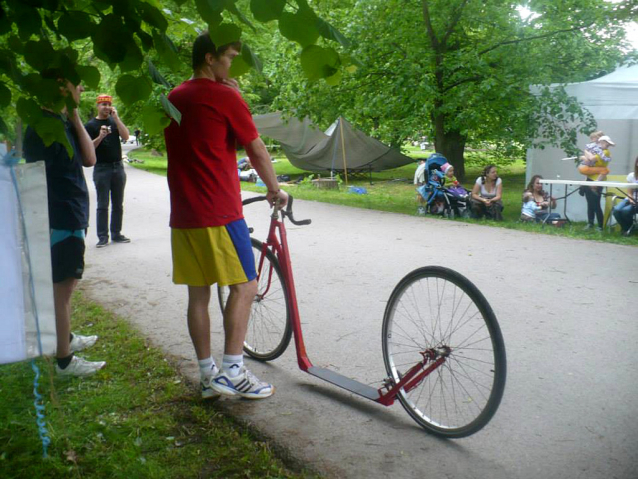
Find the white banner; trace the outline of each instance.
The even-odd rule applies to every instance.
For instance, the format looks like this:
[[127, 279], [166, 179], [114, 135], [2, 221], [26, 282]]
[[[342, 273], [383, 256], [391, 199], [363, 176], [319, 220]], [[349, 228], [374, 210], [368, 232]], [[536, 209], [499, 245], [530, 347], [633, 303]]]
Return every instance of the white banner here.
[[[50, 250], [50, 237], [48, 215], [46, 177], [44, 161], [35, 163], [14, 166], [19, 195], [17, 195], [10, 167], [0, 164], [0, 364], [19, 361], [39, 356], [38, 327], [44, 355], [55, 354], [56, 340]], [[20, 212], [20, 204], [24, 218], [24, 226]], [[26, 228], [26, 239], [23, 233]]]

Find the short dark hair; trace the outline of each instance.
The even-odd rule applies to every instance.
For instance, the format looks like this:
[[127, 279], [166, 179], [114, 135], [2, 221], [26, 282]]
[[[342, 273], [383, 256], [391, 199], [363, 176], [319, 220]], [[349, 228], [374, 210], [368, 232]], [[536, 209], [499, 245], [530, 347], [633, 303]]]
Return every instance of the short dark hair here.
[[238, 41], [230, 43], [217, 47], [212, 40], [208, 31], [204, 31], [194, 41], [192, 53], [192, 66], [193, 70], [199, 69], [205, 61], [206, 54], [208, 53], [212, 54], [215, 58], [219, 58], [227, 50], [231, 48], [237, 51], [241, 51], [241, 42]]

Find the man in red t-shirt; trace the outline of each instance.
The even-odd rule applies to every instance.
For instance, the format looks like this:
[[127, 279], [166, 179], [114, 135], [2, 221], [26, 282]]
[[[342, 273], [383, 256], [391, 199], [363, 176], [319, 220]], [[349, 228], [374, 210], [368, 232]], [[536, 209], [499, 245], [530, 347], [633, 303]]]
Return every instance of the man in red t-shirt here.
[[[240, 95], [236, 81], [227, 77], [233, 59], [242, 48], [239, 42], [219, 47], [215, 46], [208, 33], [204, 32], [194, 42], [192, 55], [193, 77], [176, 88], [169, 95], [169, 100], [182, 113], [181, 124], [173, 121], [165, 131], [168, 160], [168, 179], [171, 203], [170, 219], [174, 283], [188, 285], [188, 326], [200, 367], [202, 397], [207, 398], [221, 394], [255, 398], [270, 397], [274, 391], [274, 386], [259, 380], [244, 367], [242, 353], [251, 306], [257, 291], [256, 272], [248, 228], [243, 218], [236, 155], [236, 143], [243, 145], [255, 169], [268, 188], [267, 196], [271, 204], [277, 199], [282, 207], [287, 203], [288, 195], [280, 189], [266, 148], [257, 131], [248, 107]], [[222, 367], [218, 369], [210, 353], [210, 321], [208, 309], [211, 294], [210, 286], [215, 283], [229, 286], [230, 292], [224, 314], [225, 345]]]

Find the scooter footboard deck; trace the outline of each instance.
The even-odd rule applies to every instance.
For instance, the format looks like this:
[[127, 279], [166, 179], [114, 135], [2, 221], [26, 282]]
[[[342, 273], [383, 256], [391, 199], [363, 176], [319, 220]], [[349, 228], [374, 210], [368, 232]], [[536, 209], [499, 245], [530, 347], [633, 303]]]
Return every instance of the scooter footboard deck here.
[[378, 390], [372, 387], [349, 378], [328, 369], [312, 366], [306, 371], [310, 374], [356, 394], [377, 402], [380, 397]]

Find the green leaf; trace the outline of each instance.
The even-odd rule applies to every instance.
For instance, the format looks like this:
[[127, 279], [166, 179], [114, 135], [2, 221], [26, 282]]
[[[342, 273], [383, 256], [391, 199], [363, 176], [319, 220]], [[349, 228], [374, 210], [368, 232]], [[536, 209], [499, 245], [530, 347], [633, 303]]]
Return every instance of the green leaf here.
[[58, 142], [65, 146], [71, 158], [73, 155], [73, 150], [67, 139], [63, 123], [59, 119], [44, 116], [40, 113], [40, 117], [36, 122], [31, 124], [46, 146], [50, 146], [53, 142]]
[[303, 50], [300, 57], [301, 66], [308, 79], [313, 80], [330, 77], [337, 73], [337, 69], [340, 64], [340, 59], [338, 54], [333, 48], [325, 48], [314, 45], [310, 45]]
[[237, 25], [229, 23], [223, 23], [216, 27], [209, 26], [209, 33], [212, 40], [216, 47], [220, 47], [240, 40], [242, 31]]
[[163, 13], [157, 8], [147, 3], [141, 2], [138, 5], [138, 10], [143, 21], [152, 26], [156, 28], [163, 33], [167, 30], [168, 26], [168, 22], [165, 17]]
[[94, 30], [91, 37], [94, 44], [94, 51], [97, 57], [111, 64], [116, 64], [124, 61], [126, 57], [129, 44], [134, 42], [133, 38], [125, 28], [120, 19], [111, 13], [103, 18], [100, 24]]
[[160, 73], [155, 66], [151, 60], [148, 61], [149, 72], [152, 80], [156, 83], [164, 86], [168, 88], [172, 88], [172, 86]]
[[87, 86], [92, 89], [98, 89], [101, 77], [99, 70], [93, 66], [87, 66], [77, 65], [76, 69], [81, 78], [83, 83]]
[[14, 21], [18, 28], [19, 36], [23, 41], [27, 41], [32, 35], [38, 34], [42, 26], [42, 23], [40, 15], [37, 9], [33, 8], [28, 8], [23, 6], [20, 12], [16, 16]]
[[229, 71], [229, 76], [233, 78], [237, 78], [251, 70], [251, 66], [245, 60], [241, 54], [233, 59], [231, 67]]
[[90, 37], [96, 26], [92, 21], [91, 16], [84, 12], [76, 11], [69, 12], [67, 11], [58, 19], [58, 32], [62, 35], [66, 37], [69, 41], [73, 41]]
[[147, 52], [151, 50], [154, 46], [153, 37], [149, 34], [141, 30], [140, 30], [135, 33], [138, 38], [140, 39], [142, 46], [143, 50]]
[[303, 47], [314, 44], [320, 35], [316, 25], [316, 16], [310, 11], [300, 11], [295, 14], [287, 12], [282, 13], [279, 23], [279, 28], [282, 35], [290, 40], [298, 43]]
[[10, 49], [15, 53], [19, 54], [23, 54], [24, 49], [24, 45], [22, 41], [15, 35], [10, 35], [8, 39], [8, 44]]
[[10, 136], [10, 132], [7, 125], [4, 120], [0, 117], [0, 133], [1, 133], [8, 136], [9, 134]]
[[36, 120], [42, 116], [41, 109], [35, 100], [22, 97], [17, 100], [16, 106], [16, 110], [18, 114], [23, 121], [27, 124], [35, 123]]
[[316, 24], [319, 31], [322, 37], [329, 40], [333, 40], [337, 42], [345, 48], [350, 48], [351, 42], [342, 34], [334, 27], [329, 23], [321, 18], [317, 18]]
[[38, 41], [28, 41], [24, 46], [24, 60], [37, 71], [41, 71], [47, 68], [54, 59], [56, 55], [54, 50], [48, 41], [42, 40]]
[[333, 75], [324, 79], [329, 86], [336, 86], [340, 83], [342, 76], [341, 70], [337, 70], [337, 72]]
[[117, 82], [115, 89], [118, 96], [127, 107], [139, 101], [145, 101], [149, 98], [152, 91], [152, 88], [147, 79], [143, 77], [135, 77], [129, 74], [127, 74], [120, 77]]
[[166, 115], [162, 109], [149, 105], [142, 108], [142, 120], [145, 133], [152, 135], [159, 134], [170, 124], [171, 120]]
[[4, 84], [0, 84], [0, 107], [5, 107], [11, 104], [11, 91]]
[[226, 9], [233, 14], [243, 23], [249, 27], [255, 32], [256, 30], [254, 26], [238, 8], [232, 0], [228, 0], [226, 3]]
[[6, 11], [0, 5], [0, 35], [3, 35], [11, 31], [11, 21], [8, 17]]
[[216, 5], [214, 6], [207, 0], [195, 0], [196, 7], [199, 14], [204, 21], [210, 26], [214, 26], [218, 25], [222, 22], [222, 18], [221, 14], [224, 8]]
[[171, 40], [164, 34], [153, 32], [153, 38], [157, 52], [162, 62], [171, 69], [174, 73], [179, 73], [182, 65], [182, 63]]
[[247, 64], [252, 67], [256, 69], [258, 72], [263, 74], [263, 65], [261, 61], [257, 55], [250, 48], [247, 44], [242, 44], [242, 57]]
[[280, 18], [286, 3], [286, 0], [251, 0], [250, 7], [252, 13], [256, 20], [264, 23], [272, 20], [276, 20]]
[[182, 116], [180, 111], [174, 106], [166, 96], [162, 94], [160, 97], [160, 101], [163, 107], [165, 112], [179, 124], [181, 124], [181, 120]]
[[121, 72], [125, 72], [138, 70], [143, 61], [143, 55], [136, 43], [133, 41], [127, 45], [125, 58], [119, 65]]

